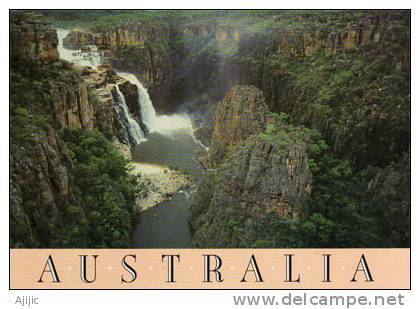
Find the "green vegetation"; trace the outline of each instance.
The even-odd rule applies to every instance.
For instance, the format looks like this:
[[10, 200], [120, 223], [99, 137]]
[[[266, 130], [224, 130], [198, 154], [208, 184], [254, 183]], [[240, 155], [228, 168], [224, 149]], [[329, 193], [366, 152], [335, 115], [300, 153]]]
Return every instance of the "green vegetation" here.
[[374, 176], [367, 171], [356, 172], [348, 161], [337, 159], [331, 152], [329, 147], [319, 134], [312, 133], [312, 142], [308, 148], [310, 170], [313, 174], [312, 190], [306, 206], [305, 218], [299, 225], [299, 239], [305, 246], [316, 247], [374, 247], [389, 246], [389, 244], [379, 241], [386, 239], [385, 235], [378, 235], [377, 227], [381, 225], [377, 214], [369, 213], [370, 207], [366, 192], [368, 181]]
[[[397, 39], [367, 44], [356, 50], [348, 50], [335, 54], [328, 54], [324, 49], [307, 56], [289, 56], [277, 53], [269, 48], [270, 43], [258, 49], [253, 45], [243, 45], [240, 53], [231, 58], [233, 63], [240, 63], [245, 69], [245, 82], [262, 87], [271, 110], [279, 112], [281, 118], [292, 123], [314, 129], [308, 151], [313, 179], [312, 189], [300, 222], [287, 218], [278, 218], [270, 214], [260, 222], [255, 222], [251, 229], [255, 229], [256, 239], [247, 243], [255, 246], [298, 247], [408, 247], [410, 240], [409, 230], [410, 206], [410, 162], [408, 153], [410, 148], [410, 69], [404, 57], [407, 50], [407, 19], [402, 18], [399, 22], [388, 25], [387, 33], [398, 30]], [[276, 127], [269, 123], [260, 135], [265, 141], [276, 144], [289, 144], [285, 137], [285, 126]], [[330, 32], [348, 20], [342, 15], [333, 24], [329, 19], [324, 21], [321, 31]], [[259, 32], [261, 42], [273, 42], [272, 33]], [[250, 221], [246, 214], [240, 213], [245, 218], [236, 221], [243, 225], [246, 220]]]
[[308, 126], [316, 128], [322, 132], [339, 156], [352, 160], [359, 166], [372, 165], [383, 166], [398, 158], [399, 154], [407, 149], [410, 136], [410, 71], [400, 69], [392, 60], [394, 56], [390, 50], [386, 52], [391, 54], [361, 57], [359, 52], [347, 52], [335, 56], [315, 55], [293, 67], [290, 71], [293, 72], [295, 87], [299, 90], [295, 106], [289, 109], [295, 119]]
[[348, 50], [335, 55], [321, 51], [305, 57], [287, 57], [270, 53], [267, 57], [252, 56], [253, 50], [244, 49], [244, 57], [235, 56], [232, 61], [241, 63], [246, 69], [247, 82], [261, 87], [265, 94], [268, 104], [273, 111], [288, 113], [294, 123], [317, 129], [331, 146], [338, 157], [350, 160], [360, 168], [370, 165], [382, 167], [397, 159], [401, 153], [407, 151], [410, 137], [410, 72], [408, 67], [402, 65], [404, 49], [395, 42], [391, 42], [385, 47], [378, 43], [355, 50]]
[[[237, 146], [231, 153], [216, 169], [207, 171], [205, 179], [194, 198], [191, 220], [194, 231], [193, 244], [199, 247], [290, 247], [294, 248], [305, 247], [408, 247], [410, 243], [409, 224], [410, 214], [409, 156], [404, 154], [401, 160], [384, 169], [369, 166], [364, 169], [357, 169], [350, 161], [338, 158], [319, 132], [291, 124], [288, 114], [271, 114], [266, 127], [258, 136], [261, 140], [285, 150], [292, 146], [306, 147], [308, 155], [308, 162], [312, 175], [311, 193], [300, 211], [298, 217], [278, 216], [275, 212], [256, 213], [254, 207], [258, 207], [252, 194], [246, 198], [241, 195], [243, 191], [242, 180], [233, 174], [243, 161], [241, 147], [254, 147], [254, 144], [246, 145], [252, 138]], [[253, 207], [241, 207], [242, 201]], [[288, 151], [277, 152], [287, 157]]]
[[10, 117], [10, 138], [13, 144], [30, 146], [33, 141], [34, 137], [38, 134], [47, 130], [49, 126], [49, 119], [43, 115], [31, 115], [27, 108], [23, 107], [15, 106], [11, 106]]
[[114, 27], [120, 26], [129, 22], [144, 22], [158, 24], [165, 20], [167, 18], [163, 11], [159, 10], [47, 10], [42, 12], [49, 18], [51, 23], [59, 27], [68, 28], [80, 28], [88, 30], [105, 30]]
[[11, 84], [10, 121], [10, 134], [12, 144], [23, 146], [31, 146], [38, 135], [48, 131], [51, 127], [55, 125], [49, 114], [52, 102], [52, 87], [57, 85], [67, 89], [72, 88], [81, 78], [79, 73], [71, 70], [67, 63], [57, 63], [48, 68], [37, 65], [31, 61], [13, 58], [11, 62], [11, 69], [10, 80]]
[[[357, 172], [348, 161], [336, 159], [331, 152], [330, 148], [318, 133], [312, 132], [312, 141], [308, 148], [310, 168], [313, 174], [312, 190], [301, 219], [277, 218], [273, 214], [269, 214], [260, 222], [254, 222], [258, 237], [251, 246], [280, 247], [407, 247], [411, 244], [408, 229], [410, 219], [409, 212], [409, 165], [405, 163], [410, 159], [405, 156], [404, 161], [399, 163], [399, 171], [395, 171], [395, 166], [380, 172], [374, 168], [370, 168]], [[369, 189], [373, 182], [384, 181], [383, 176], [387, 179], [388, 183], [385, 188], [382, 183], [377, 183], [374, 189]], [[394, 216], [394, 220], [389, 219]], [[371, 192], [376, 190], [380, 192]]]
[[135, 177], [129, 174], [127, 167], [128, 162], [118, 151], [111, 142], [99, 132], [79, 129], [65, 129], [63, 133], [63, 139], [67, 146], [72, 163], [71, 173], [75, 188], [76, 199], [80, 202], [81, 206], [86, 214], [86, 226], [78, 226], [79, 235], [84, 237], [84, 243], [86, 247], [125, 247], [130, 246], [132, 229], [135, 217], [135, 201], [137, 194], [137, 181]]
[[76, 128], [63, 130], [55, 117], [57, 89], [62, 96], [78, 89], [81, 75], [64, 62], [59, 62], [46, 66], [40, 66], [33, 62], [14, 58], [12, 62], [11, 79], [10, 125], [12, 202], [11, 223], [11, 238], [12, 246], [36, 247], [126, 247], [131, 245], [131, 234], [135, 219], [134, 212], [136, 196], [139, 190], [143, 192], [145, 188], [139, 188], [137, 180], [127, 169], [127, 162], [117, 150], [111, 141], [100, 132]]
[[292, 145], [296, 145], [308, 142], [308, 138], [310, 130], [304, 127], [300, 126], [296, 126], [290, 123], [290, 118], [287, 114], [283, 113], [270, 113], [269, 119], [265, 128], [259, 135], [263, 141], [280, 147], [285, 150]]

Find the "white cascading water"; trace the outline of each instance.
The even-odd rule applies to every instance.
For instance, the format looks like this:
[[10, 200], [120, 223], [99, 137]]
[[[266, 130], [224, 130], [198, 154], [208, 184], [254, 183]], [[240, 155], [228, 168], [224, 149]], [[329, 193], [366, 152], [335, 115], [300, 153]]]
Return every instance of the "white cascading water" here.
[[135, 145], [139, 143], [144, 140], [144, 134], [139, 125], [137, 121], [133, 119], [130, 113], [123, 94], [119, 89], [118, 85], [115, 85], [115, 88], [117, 96], [118, 111], [120, 116], [120, 121], [124, 124], [123, 127], [127, 130], [124, 135], [128, 143]]
[[[149, 133], [156, 132], [169, 136], [174, 136], [175, 133], [182, 132], [191, 134], [197, 143], [201, 145], [201, 143], [195, 139], [193, 132], [191, 120], [187, 113], [157, 116], [153, 105], [150, 99], [147, 89], [141, 83], [134, 74], [123, 72], [115, 72], [120, 76], [128, 80], [137, 86], [138, 90], [138, 101], [140, 106], [141, 116], [141, 120], [147, 129]], [[103, 53], [98, 50], [97, 46], [91, 45], [86, 48], [86, 51], [69, 49], [64, 47], [63, 40], [69, 33], [69, 30], [61, 29], [57, 29], [57, 33], [59, 42], [58, 47], [60, 58], [80, 66], [89, 66], [95, 68], [103, 62]], [[126, 104], [124, 96], [116, 85], [116, 91], [119, 98], [117, 104], [119, 108], [119, 113], [122, 117], [121, 121], [126, 127], [127, 132], [132, 138], [130, 139], [136, 143], [147, 140], [137, 121], [130, 115], [129, 110]]]
[[149, 133], [156, 132], [169, 136], [173, 136], [175, 133], [179, 133], [180, 131], [190, 133], [193, 137], [192, 123], [190, 117], [185, 113], [157, 116], [157, 115], [146, 88], [141, 83], [134, 74], [123, 72], [117, 72], [118, 75], [128, 80], [137, 86], [138, 92], [138, 98], [141, 112], [142, 120], [148, 130]]
[[138, 99], [140, 107], [141, 117], [144, 124], [150, 133], [155, 130], [156, 122], [156, 112], [148, 94], [147, 90], [140, 82], [134, 74], [123, 72], [115, 72], [120, 76], [128, 80], [132, 83], [137, 86], [138, 92]]
[[60, 29], [56, 29], [59, 43], [58, 48], [59, 54], [61, 59], [66, 60], [76, 65], [83, 66], [90, 66], [95, 68], [102, 63], [103, 53], [98, 50], [97, 46], [93, 45], [87, 46], [85, 51], [79, 50], [75, 50], [69, 49], [64, 47], [63, 40], [69, 33], [69, 30]]
[[156, 122], [155, 131], [165, 135], [172, 135], [178, 132], [182, 132], [192, 134], [193, 132], [192, 127], [192, 123], [190, 117], [185, 113], [178, 113], [180, 114], [164, 115], [158, 116]]

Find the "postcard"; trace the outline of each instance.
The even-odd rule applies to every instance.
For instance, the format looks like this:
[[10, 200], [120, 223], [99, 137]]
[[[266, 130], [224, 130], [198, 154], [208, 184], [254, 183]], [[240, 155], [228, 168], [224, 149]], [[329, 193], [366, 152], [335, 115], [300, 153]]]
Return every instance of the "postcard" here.
[[[410, 290], [411, 282], [411, 10], [186, 10], [85, 10], [9, 10], [10, 62], [10, 153], [10, 290], [121, 290], [174, 289], [371, 290]], [[21, 296], [19, 305], [36, 304], [33, 298]]]

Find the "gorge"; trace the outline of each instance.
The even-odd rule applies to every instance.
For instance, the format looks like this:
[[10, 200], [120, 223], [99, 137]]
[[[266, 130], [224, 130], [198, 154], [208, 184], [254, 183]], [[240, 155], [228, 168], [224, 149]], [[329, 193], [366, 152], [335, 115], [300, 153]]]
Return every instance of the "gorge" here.
[[13, 247], [128, 247], [150, 248], [179, 247], [386, 247], [409, 245], [410, 191], [410, 15], [405, 11], [100, 11], [11, 11], [11, 243]]
[[[192, 175], [195, 183], [201, 179], [201, 170], [199, 164], [194, 158], [194, 154], [200, 147], [193, 135], [192, 124], [187, 114], [157, 115], [147, 91], [134, 74], [125, 72], [115, 71], [118, 76], [129, 82], [137, 88], [138, 98], [138, 107], [133, 109], [138, 111], [138, 117], [133, 118], [124, 96], [117, 83], [111, 90], [121, 128], [123, 128], [123, 143], [133, 146], [131, 158], [135, 164], [137, 173], [148, 173], [142, 169], [145, 163], [164, 168], [171, 166], [184, 169]], [[196, 184], [189, 184], [189, 189], [168, 192], [169, 198], [157, 199], [156, 206], [148, 208], [143, 204], [143, 210], [139, 216], [139, 222], [134, 232], [133, 245], [141, 248], [148, 247], [190, 247], [190, 233], [187, 220], [188, 215], [190, 191]], [[58, 47], [60, 58], [79, 66], [88, 66], [96, 69], [103, 64], [103, 52], [99, 51], [96, 45], [83, 46], [85, 50], [73, 50], [65, 47], [63, 42], [71, 31], [61, 29], [57, 29], [59, 43]], [[173, 181], [165, 169], [161, 170], [156, 168], [152, 176], [164, 173], [160, 177], [168, 178]], [[158, 205], [157, 201], [161, 201]]]

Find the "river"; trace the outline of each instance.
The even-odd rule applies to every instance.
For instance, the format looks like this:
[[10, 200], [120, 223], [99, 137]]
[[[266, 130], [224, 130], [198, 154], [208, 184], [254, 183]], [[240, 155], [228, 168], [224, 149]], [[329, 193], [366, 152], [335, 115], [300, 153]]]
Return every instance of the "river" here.
[[192, 175], [194, 180], [191, 187], [180, 193], [174, 194], [170, 200], [161, 203], [157, 206], [144, 210], [141, 214], [133, 235], [133, 243], [135, 248], [186, 248], [191, 247], [191, 236], [188, 224], [188, 214], [191, 202], [191, 193], [195, 190], [197, 185], [202, 180], [202, 171], [200, 165], [195, 158], [195, 152], [201, 148], [192, 135], [191, 123], [187, 115], [175, 115], [168, 116], [158, 116], [156, 121], [157, 125], [156, 131], [147, 135], [147, 141], [142, 142], [133, 148], [132, 153], [134, 161], [139, 162], [178, 167], [188, 171]]

